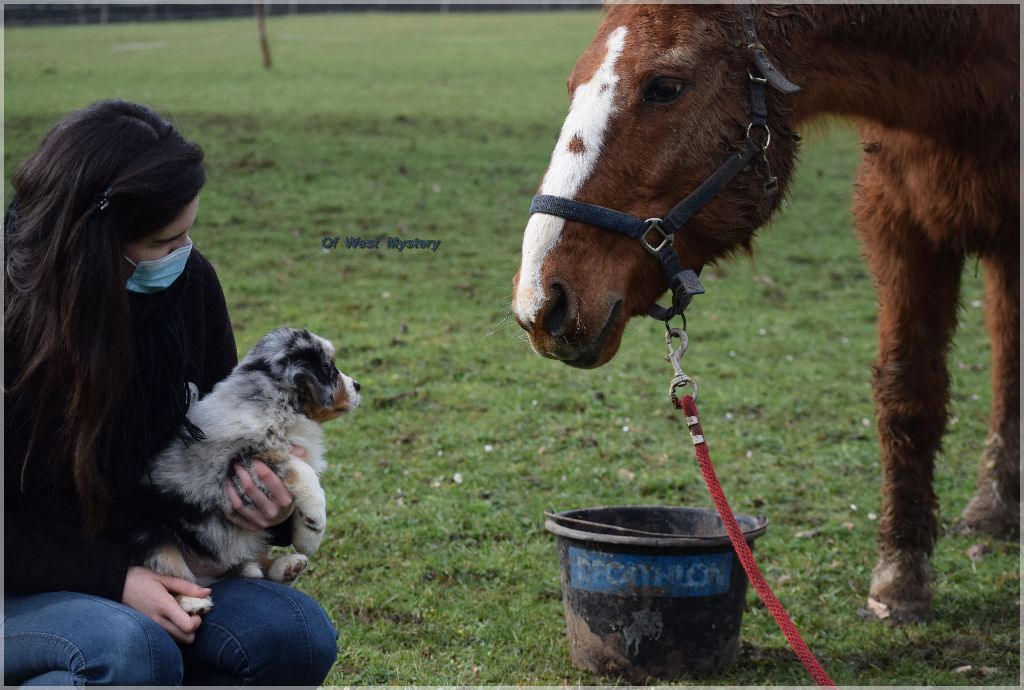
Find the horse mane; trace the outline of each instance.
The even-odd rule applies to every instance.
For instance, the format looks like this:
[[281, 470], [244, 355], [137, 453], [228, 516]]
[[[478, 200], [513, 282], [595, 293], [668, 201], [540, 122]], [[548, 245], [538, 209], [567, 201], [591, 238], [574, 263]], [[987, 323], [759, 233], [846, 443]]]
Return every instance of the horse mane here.
[[877, 49], [891, 56], [899, 56], [916, 64], [925, 60], [956, 63], [961, 57], [960, 51], [951, 51], [949, 47], [960, 47], [965, 51], [970, 50], [983, 34], [982, 30], [984, 7], [977, 5], [895, 5], [885, 4], [863, 5], [839, 5], [824, 4], [781, 7], [764, 7], [764, 14], [769, 20], [772, 30], [785, 36], [788, 23], [802, 24], [817, 34], [834, 37], [840, 47], [845, 44], [862, 49]]
[[[833, 36], [841, 44], [883, 51], [890, 56], [898, 56], [917, 64], [928, 59], [945, 64], [958, 62], [962, 54], [958, 51], [951, 51], [950, 47], [960, 47], [966, 52], [976, 47], [979, 41], [1003, 19], [991, 18], [991, 6], [980, 5], [882, 4], [812, 4], [808, 5], [755, 5], [754, 10], [762, 37], [784, 41], [809, 31], [814, 34]], [[739, 15], [734, 5], [694, 5], [691, 10], [710, 19], [722, 20], [732, 14], [739, 26]], [[621, 5], [635, 5], [631, 0], [603, 0], [601, 7], [604, 14]], [[1016, 29], [1019, 22], [1003, 29]]]

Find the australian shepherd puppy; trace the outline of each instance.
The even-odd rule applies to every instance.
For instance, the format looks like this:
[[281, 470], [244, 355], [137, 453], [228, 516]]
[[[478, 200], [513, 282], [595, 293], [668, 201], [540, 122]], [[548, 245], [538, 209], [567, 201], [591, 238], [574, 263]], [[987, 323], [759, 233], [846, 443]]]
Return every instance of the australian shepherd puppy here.
[[[134, 535], [132, 544], [135, 561], [158, 572], [204, 585], [228, 573], [289, 582], [305, 569], [309, 556], [320, 547], [326, 524], [326, 500], [318, 478], [325, 466], [321, 424], [352, 410], [359, 404], [359, 383], [337, 370], [332, 343], [308, 331], [282, 328], [265, 335], [223, 381], [206, 396], [190, 405], [187, 418], [203, 432], [205, 439], [197, 442], [183, 434], [152, 460], [143, 481], [147, 518]], [[248, 468], [257, 487], [264, 487], [250, 466], [254, 457], [266, 463], [293, 495], [292, 542], [297, 552], [275, 559], [268, 558], [270, 532], [245, 530], [226, 519], [234, 511], [225, 493], [225, 479], [233, 479], [244, 501], [248, 500], [231, 467], [237, 462]], [[212, 605], [212, 600], [178, 596], [179, 601], [188, 613], [205, 613]], [[290, 454], [292, 444], [307, 450], [304, 459]]]

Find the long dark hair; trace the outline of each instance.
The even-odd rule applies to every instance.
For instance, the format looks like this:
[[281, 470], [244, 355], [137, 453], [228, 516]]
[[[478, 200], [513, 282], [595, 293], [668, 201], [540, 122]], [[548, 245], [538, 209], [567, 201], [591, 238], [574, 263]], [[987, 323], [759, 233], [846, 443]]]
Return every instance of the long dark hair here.
[[[55, 410], [63, 413], [57, 442], [59, 456], [71, 458], [75, 488], [81, 504], [86, 531], [94, 533], [103, 525], [112, 503], [108, 459], [117, 444], [118, 420], [131, 401], [139, 349], [132, 308], [125, 285], [124, 245], [152, 235], [172, 222], [200, 192], [205, 181], [203, 151], [149, 107], [119, 100], [103, 100], [67, 116], [45, 136], [39, 149], [22, 163], [14, 179], [14, 196], [8, 215], [14, 227], [6, 227], [5, 306], [5, 339], [19, 352], [21, 367], [7, 392], [12, 400], [34, 400], [26, 467], [43, 434], [54, 435], [48, 414]], [[179, 413], [188, 403], [173, 405]]]

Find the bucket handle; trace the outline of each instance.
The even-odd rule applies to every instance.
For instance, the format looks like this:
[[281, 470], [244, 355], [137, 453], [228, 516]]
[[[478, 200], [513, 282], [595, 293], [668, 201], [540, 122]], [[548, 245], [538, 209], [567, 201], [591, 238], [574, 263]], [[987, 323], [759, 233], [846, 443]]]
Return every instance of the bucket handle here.
[[543, 515], [555, 522], [566, 522], [613, 531], [628, 535], [644, 537], [652, 537], [666, 539], [699, 540], [712, 540], [721, 541], [723, 537], [727, 537], [726, 533], [717, 536], [703, 535], [677, 535], [645, 531], [588, 521], [577, 518], [573, 518], [560, 515], [548, 510]]

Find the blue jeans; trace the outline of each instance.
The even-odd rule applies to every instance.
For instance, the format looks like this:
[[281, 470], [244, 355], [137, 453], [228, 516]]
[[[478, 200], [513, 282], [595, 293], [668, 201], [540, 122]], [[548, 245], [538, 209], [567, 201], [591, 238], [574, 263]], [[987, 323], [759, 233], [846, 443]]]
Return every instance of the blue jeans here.
[[4, 685], [80, 685], [91, 684], [132, 685], [230, 684], [319, 686], [326, 677], [337, 655], [337, 633], [324, 610], [310, 597], [292, 588], [265, 580], [231, 578], [212, 584], [214, 608], [204, 616], [193, 643], [180, 646], [150, 618], [120, 603], [92, 595], [68, 592], [4, 596]]

